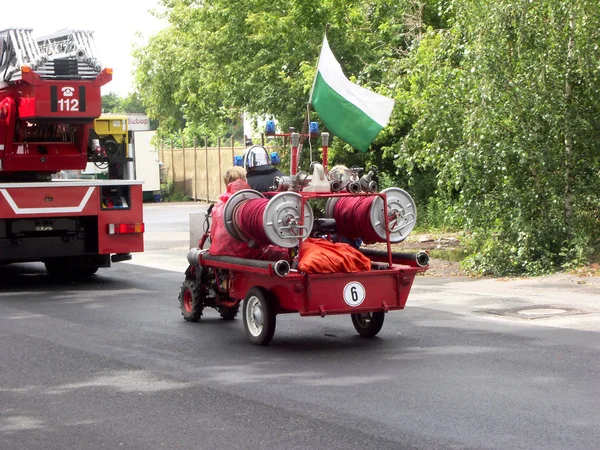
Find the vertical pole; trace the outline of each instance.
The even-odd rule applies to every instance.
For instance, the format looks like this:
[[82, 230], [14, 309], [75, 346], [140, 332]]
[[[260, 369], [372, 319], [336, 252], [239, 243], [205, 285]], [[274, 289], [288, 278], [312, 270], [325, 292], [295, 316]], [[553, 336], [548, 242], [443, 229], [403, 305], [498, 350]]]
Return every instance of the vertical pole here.
[[171, 141], [171, 158], [172, 162], [171, 166], [172, 170], [171, 169], [172, 175], [172, 188], [174, 191], [175, 183], [175, 174], [174, 155], [174, 144], [172, 139]]
[[208, 165], [208, 139], [209, 138], [205, 137], [205, 167], [206, 187], [206, 203], [210, 202], [209, 187]]
[[160, 160], [164, 165], [165, 160], [164, 155], [164, 140], [161, 140], [161, 156]]
[[261, 133], [261, 144], [264, 148], [265, 142], [265, 137], [264, 133]]
[[221, 186], [221, 175], [222, 171], [221, 162], [221, 139], [219, 136], [218, 141], [218, 170], [219, 188], [219, 192], [221, 192], [222, 191]]
[[195, 136], [193, 140], [194, 162], [194, 174], [193, 181], [194, 179], [193, 193], [194, 201], [198, 201], [197, 190], [197, 140]]
[[235, 164], [234, 163], [235, 155], [234, 142], [234, 138], [232, 134], [231, 139], [231, 165]]
[[182, 153], [183, 167], [183, 190], [184, 196], [187, 195], [186, 176], [185, 146], [183, 135], [181, 138]]
[[299, 137], [299, 133], [293, 132], [291, 135], [291, 143], [292, 147], [291, 151], [290, 170], [290, 175], [296, 175], [298, 167], [298, 155]]
[[324, 170], [327, 175], [328, 171], [328, 151], [329, 133], [325, 132], [323, 132], [322, 134], [321, 132], [322, 146], [322, 162]]

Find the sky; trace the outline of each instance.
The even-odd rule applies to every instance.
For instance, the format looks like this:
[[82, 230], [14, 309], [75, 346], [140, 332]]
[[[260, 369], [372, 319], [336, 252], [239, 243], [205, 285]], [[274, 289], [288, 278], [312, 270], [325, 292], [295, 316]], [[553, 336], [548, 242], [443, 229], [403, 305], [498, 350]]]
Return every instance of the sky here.
[[[148, 10], [159, 9], [158, 0], [104, 0], [100, 1], [82, 0], [32, 0], [18, 1], [0, 0], [3, 4], [0, 8], [0, 31], [11, 27], [32, 28], [34, 37], [41, 36], [66, 28], [74, 28], [94, 31], [94, 38], [103, 67], [113, 67], [113, 80], [102, 88], [103, 95], [113, 91], [123, 97], [133, 90], [132, 59], [131, 54], [133, 45], [146, 43], [147, 38], [166, 26], [165, 22], [154, 17]], [[135, 36], [137, 32], [142, 33], [142, 40]]]

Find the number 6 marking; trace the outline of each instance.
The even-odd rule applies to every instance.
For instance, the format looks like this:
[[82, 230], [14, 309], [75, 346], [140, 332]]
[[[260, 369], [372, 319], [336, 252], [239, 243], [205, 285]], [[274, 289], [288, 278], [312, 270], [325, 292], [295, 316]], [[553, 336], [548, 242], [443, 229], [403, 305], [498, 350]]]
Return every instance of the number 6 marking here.
[[345, 303], [352, 307], [356, 307], [362, 304], [366, 297], [366, 291], [364, 287], [361, 283], [353, 281], [349, 283], [344, 287], [343, 294], [344, 299]]

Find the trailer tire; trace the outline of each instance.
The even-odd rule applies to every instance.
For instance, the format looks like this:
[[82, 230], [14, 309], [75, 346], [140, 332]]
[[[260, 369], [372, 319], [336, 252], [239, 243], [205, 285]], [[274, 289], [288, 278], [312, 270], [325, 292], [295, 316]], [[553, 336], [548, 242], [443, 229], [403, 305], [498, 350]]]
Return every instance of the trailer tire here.
[[187, 322], [198, 322], [202, 315], [202, 311], [204, 307], [204, 294], [202, 285], [191, 279], [188, 279], [182, 283], [178, 298], [182, 315]]
[[359, 313], [351, 314], [352, 323], [360, 336], [370, 338], [376, 336], [382, 328], [385, 316], [385, 312], [370, 312], [366, 313]]
[[247, 337], [253, 344], [263, 346], [268, 345], [274, 335], [276, 324], [276, 302], [271, 293], [263, 287], [253, 287], [248, 292], [244, 299], [243, 312], [243, 322]]
[[238, 313], [239, 309], [239, 305], [238, 305], [234, 307], [219, 307], [219, 309], [220, 315], [223, 320], [234, 320]]

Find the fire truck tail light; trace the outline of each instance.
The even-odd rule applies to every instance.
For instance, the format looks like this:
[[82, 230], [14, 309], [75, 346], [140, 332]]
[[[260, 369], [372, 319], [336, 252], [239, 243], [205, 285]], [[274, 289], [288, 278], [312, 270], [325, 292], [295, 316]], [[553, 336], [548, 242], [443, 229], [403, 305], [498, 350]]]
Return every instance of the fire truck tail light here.
[[21, 66], [21, 72], [23, 73], [27, 73], [31, 72], [31, 67], [24, 65], [25, 66]]
[[113, 73], [113, 68], [106, 68], [106, 72], [108, 75], [112, 75]]
[[129, 224], [108, 224], [108, 232], [110, 235], [117, 234], [125, 234], [144, 233], [145, 229], [144, 223], [131, 223]]

